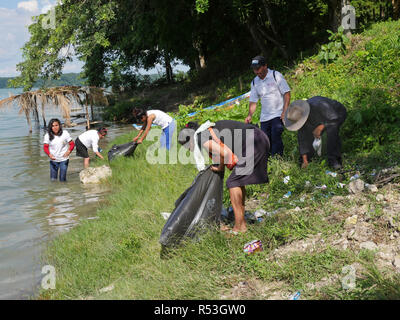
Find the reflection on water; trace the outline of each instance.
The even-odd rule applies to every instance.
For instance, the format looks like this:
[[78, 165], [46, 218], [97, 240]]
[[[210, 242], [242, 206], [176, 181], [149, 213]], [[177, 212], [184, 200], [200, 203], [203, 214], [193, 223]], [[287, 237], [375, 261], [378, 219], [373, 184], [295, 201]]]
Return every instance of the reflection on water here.
[[[48, 240], [69, 230], [84, 220], [96, 219], [96, 211], [100, 203], [110, 191], [106, 185], [83, 186], [79, 180], [79, 173], [83, 166], [82, 159], [75, 156], [75, 151], [71, 154], [68, 171], [67, 182], [51, 182], [49, 178], [49, 161], [42, 148], [44, 131], [34, 127], [33, 133], [29, 134], [25, 119], [14, 112], [0, 113], [0, 299], [20, 299], [29, 298], [36, 291], [41, 280], [41, 268], [48, 263], [39, 260]], [[103, 150], [114, 137], [132, 130], [132, 126], [116, 127], [111, 126], [108, 137], [99, 143]], [[67, 129], [74, 139], [86, 129], [82, 127], [75, 127], [74, 130]]]

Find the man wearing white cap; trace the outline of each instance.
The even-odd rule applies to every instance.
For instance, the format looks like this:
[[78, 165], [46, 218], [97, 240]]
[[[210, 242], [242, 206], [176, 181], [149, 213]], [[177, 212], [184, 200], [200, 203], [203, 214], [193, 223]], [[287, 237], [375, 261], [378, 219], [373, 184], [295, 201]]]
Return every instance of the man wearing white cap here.
[[277, 71], [268, 69], [265, 58], [261, 56], [257, 56], [252, 59], [251, 67], [256, 75], [251, 84], [251, 91], [249, 99], [249, 113], [245, 120], [246, 123], [251, 123], [252, 117], [256, 110], [256, 106], [259, 99], [261, 100], [261, 110], [260, 119], [261, 129], [269, 138], [271, 145], [271, 156], [277, 154], [282, 156], [284, 147], [281, 136], [284, 130], [283, 121], [284, 114], [288, 107], [290, 102], [290, 88], [287, 83], [282, 74]]
[[342, 168], [341, 147], [341, 141], [339, 135], [339, 129], [345, 120], [347, 115], [346, 109], [340, 102], [324, 97], [316, 96], [306, 100], [297, 100], [291, 103], [284, 116], [284, 123], [286, 128], [291, 131], [298, 131], [298, 138], [299, 150], [302, 162], [302, 168], [306, 168], [314, 153], [313, 141], [321, 139], [321, 135], [325, 131], [327, 135], [327, 151], [328, 165], [336, 170]]

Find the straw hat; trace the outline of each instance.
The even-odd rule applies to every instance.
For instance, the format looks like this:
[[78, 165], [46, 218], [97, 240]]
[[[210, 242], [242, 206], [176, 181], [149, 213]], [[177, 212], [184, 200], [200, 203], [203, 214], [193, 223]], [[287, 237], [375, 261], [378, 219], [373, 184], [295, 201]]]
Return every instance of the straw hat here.
[[304, 125], [308, 118], [310, 111], [310, 107], [309, 103], [305, 100], [296, 100], [291, 103], [285, 113], [284, 120], [284, 124], [286, 128], [290, 131], [296, 131], [300, 129]]

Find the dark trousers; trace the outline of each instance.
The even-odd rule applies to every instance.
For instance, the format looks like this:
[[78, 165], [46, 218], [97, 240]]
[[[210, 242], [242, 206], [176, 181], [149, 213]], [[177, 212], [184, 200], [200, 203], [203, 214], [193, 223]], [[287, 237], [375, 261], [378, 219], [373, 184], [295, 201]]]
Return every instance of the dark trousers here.
[[341, 140], [339, 136], [339, 130], [341, 123], [340, 124], [334, 125], [327, 125], [325, 129], [327, 137], [327, 152], [328, 164], [332, 166], [336, 163], [342, 164], [341, 153]]
[[283, 132], [284, 128], [283, 123], [279, 116], [270, 120], [265, 122], [261, 122], [261, 129], [268, 137], [269, 138], [271, 147], [270, 148], [270, 155], [273, 156], [276, 154], [283, 156], [283, 148], [284, 148], [281, 136]]
[[[325, 125], [325, 128], [323, 132], [326, 132], [327, 144], [327, 155], [328, 165], [332, 166], [337, 163], [342, 165], [341, 148], [341, 140], [339, 134], [340, 127], [345, 120], [340, 120], [340, 122], [332, 123]], [[309, 162], [316, 154], [312, 146], [313, 140], [314, 142], [314, 137], [311, 132], [307, 137], [306, 141], [302, 141], [309, 151], [306, 155]], [[299, 160], [300, 166], [302, 162], [302, 157], [300, 154]]]
[[60, 162], [50, 161], [50, 176], [51, 180], [57, 180], [58, 176], [58, 171], [60, 171], [59, 178], [60, 181], [66, 181], [66, 177], [69, 161], [70, 160], [68, 160]]

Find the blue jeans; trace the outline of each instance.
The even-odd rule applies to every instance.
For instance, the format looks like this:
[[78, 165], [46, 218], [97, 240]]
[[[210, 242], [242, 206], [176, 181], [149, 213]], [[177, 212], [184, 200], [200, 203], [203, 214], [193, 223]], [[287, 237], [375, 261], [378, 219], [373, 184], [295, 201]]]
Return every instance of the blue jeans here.
[[68, 160], [60, 162], [50, 161], [50, 179], [54, 181], [57, 180], [58, 175], [58, 171], [60, 171], [59, 180], [62, 181], [66, 181], [66, 176], [69, 162], [69, 158]]
[[160, 140], [161, 148], [165, 148], [169, 151], [171, 147], [171, 143], [176, 124], [174, 119], [169, 125], [169, 126], [164, 129], [163, 128], [163, 132], [160, 138]]
[[268, 137], [270, 141], [270, 155], [273, 156], [276, 154], [283, 156], [283, 148], [284, 148], [281, 136], [284, 130], [283, 123], [279, 116], [270, 120], [265, 122], [261, 122], [261, 129]]

